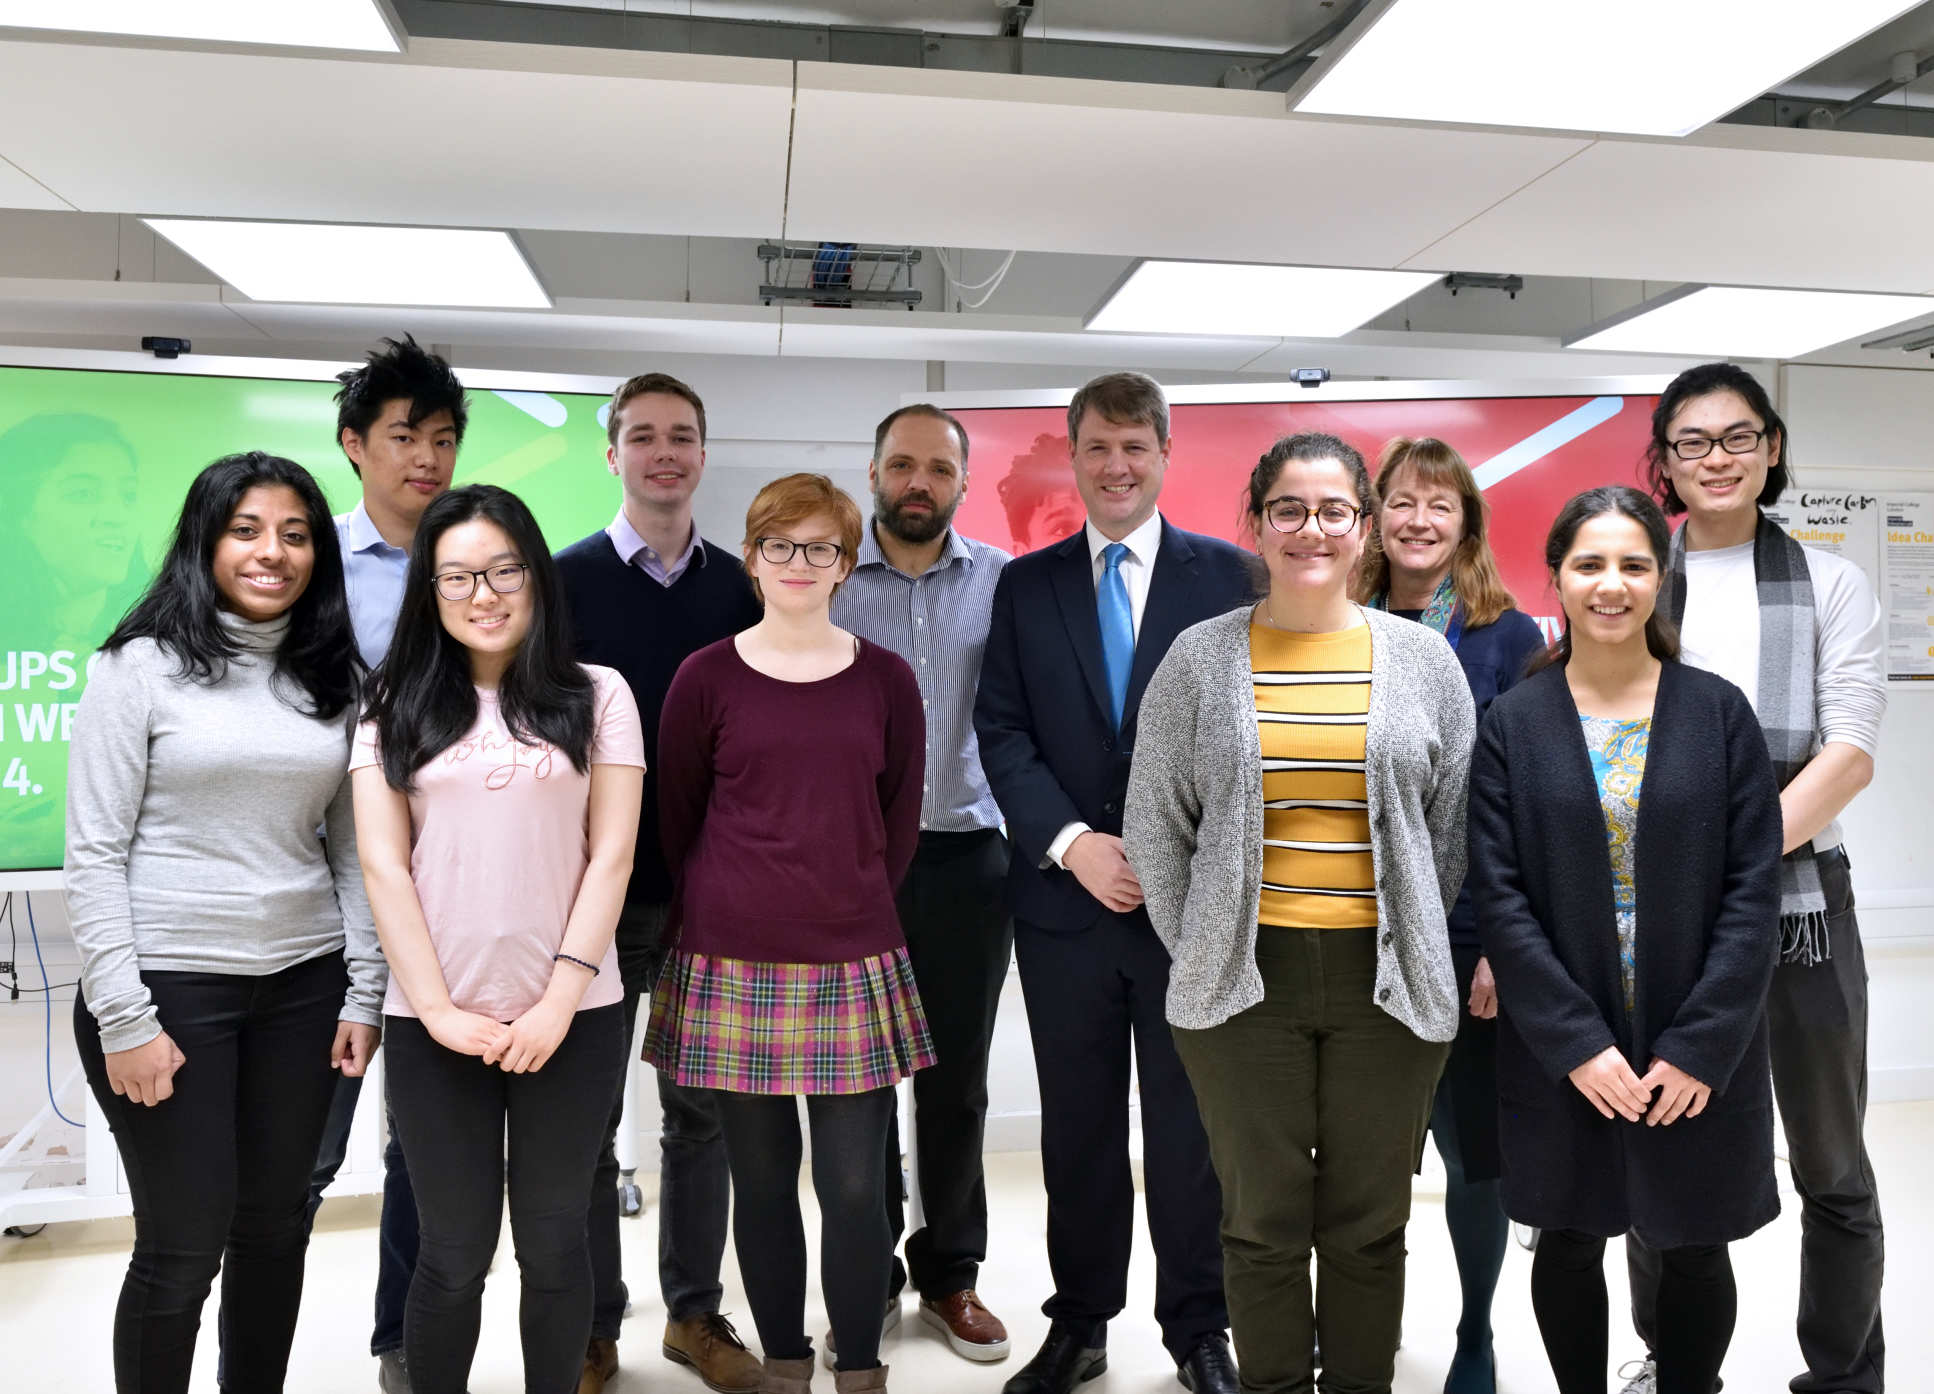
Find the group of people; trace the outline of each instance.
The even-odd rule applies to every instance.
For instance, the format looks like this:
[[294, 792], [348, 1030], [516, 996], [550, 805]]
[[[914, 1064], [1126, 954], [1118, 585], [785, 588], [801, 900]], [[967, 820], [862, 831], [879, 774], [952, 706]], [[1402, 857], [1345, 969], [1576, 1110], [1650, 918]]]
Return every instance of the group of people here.
[[[877, 428], [868, 518], [824, 475], [789, 474], [758, 491], [736, 549], [703, 540], [692, 522], [708, 427], [699, 395], [663, 373], [629, 379], [611, 400], [607, 462], [623, 497], [611, 526], [552, 554], [527, 507], [503, 488], [451, 485], [466, 420], [463, 388], [444, 361], [404, 339], [342, 377], [338, 433], [363, 501], [336, 520], [305, 469], [260, 452], [221, 458], [195, 479], [159, 574], [107, 640], [75, 720], [68, 806], [67, 893], [84, 972], [75, 1037], [126, 1164], [137, 1234], [113, 1329], [120, 1391], [186, 1390], [204, 1301], [221, 1272], [221, 1386], [234, 1394], [283, 1388], [316, 1204], [343, 1159], [361, 1080], [382, 1043], [389, 1127], [372, 1350], [387, 1394], [465, 1390], [507, 1189], [529, 1394], [598, 1394], [614, 1375], [624, 1310], [614, 1144], [639, 1017], [663, 1112], [658, 1259], [667, 1356], [722, 1394], [806, 1394], [820, 1356], [841, 1392], [887, 1389], [880, 1345], [913, 1285], [919, 1317], [966, 1360], [1006, 1359], [1009, 1334], [976, 1291], [989, 1233], [982, 1149], [994, 1017], [1010, 960], [1018, 961], [1042, 1102], [1049, 1334], [1003, 1394], [1067, 1394], [1107, 1369], [1107, 1324], [1124, 1308], [1134, 1217], [1128, 1105], [1133, 1065], [1161, 1339], [1195, 1394], [1389, 1391], [1401, 1332], [1412, 1175], [1435, 1137], [1463, 1300], [1446, 1394], [1495, 1394], [1491, 1306], [1513, 1218], [1539, 1230], [1531, 1295], [1560, 1394], [1604, 1393], [1610, 1345], [1603, 1242], [1625, 1236], [1642, 1360], [1630, 1390], [1715, 1391], [1737, 1304], [1726, 1246], [1774, 1218], [1773, 1098], [1804, 1210], [1798, 1392], [1880, 1394], [1882, 1227], [1864, 1146], [1866, 979], [1837, 815], [1870, 778], [1884, 698], [1878, 606], [1854, 566], [1796, 543], [1761, 512], [1787, 481], [1788, 432], [1756, 380], [1725, 363], [1683, 373], [1658, 402], [1644, 490], [1606, 485], [1572, 498], [1550, 528], [1545, 558], [1566, 622], [1550, 647], [1499, 580], [1482, 493], [1457, 451], [1435, 439], [1390, 441], [1376, 469], [1334, 435], [1287, 436], [1258, 459], [1242, 501], [1253, 550], [1175, 528], [1158, 510], [1171, 441], [1162, 389], [1135, 372], [1091, 380], [1068, 408], [1070, 476], [1086, 513], [1073, 535], [1017, 558], [952, 528], [970, 477], [967, 431], [935, 405], [903, 406]], [[800, 1096], [821, 1220], [822, 1348], [807, 1329]], [[906, 1238], [894, 1087], [911, 1077], [922, 1228]], [[729, 1212], [759, 1357], [719, 1310]]]

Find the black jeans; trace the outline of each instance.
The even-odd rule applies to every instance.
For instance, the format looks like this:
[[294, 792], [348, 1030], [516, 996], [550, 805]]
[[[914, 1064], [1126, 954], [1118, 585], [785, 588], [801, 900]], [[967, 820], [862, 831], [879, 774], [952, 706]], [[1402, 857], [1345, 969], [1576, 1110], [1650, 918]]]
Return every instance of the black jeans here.
[[[997, 828], [974, 832], [921, 834], [916, 855], [898, 893], [898, 911], [938, 1062], [913, 1076], [914, 1126], [918, 1140], [916, 1172], [925, 1224], [906, 1239], [906, 1269], [895, 1257], [890, 1292], [898, 1293], [910, 1278], [922, 1298], [936, 1301], [977, 1284], [979, 1266], [986, 1256], [988, 1220], [983, 1161], [989, 1052], [1000, 998], [1012, 957], [1013, 925], [1003, 902], [1010, 849]], [[905, 1228], [905, 1208], [898, 1163], [901, 1151], [897, 1111], [891, 1113], [885, 1162], [887, 1218], [895, 1244]]]
[[[662, 1073], [655, 1074], [662, 1116], [658, 1230], [658, 1277], [669, 1320], [682, 1321], [719, 1311], [723, 1295], [720, 1275], [728, 1227], [730, 1176], [716, 1101], [712, 1091], [681, 1086]], [[616, 1139], [623, 1112], [623, 1082], [641, 1000], [648, 1001], [671, 946], [662, 942], [667, 907], [662, 905], [626, 905], [619, 918], [616, 944], [625, 988], [625, 1042], [621, 1049], [619, 1078], [592, 1181], [587, 1218], [595, 1286], [593, 1337], [617, 1340], [629, 1294], [622, 1275]]]
[[[1658, 1313], [1655, 1350], [1657, 1394], [1712, 1394], [1736, 1323], [1737, 1293], [1727, 1245], [1655, 1250], [1659, 1260]], [[1604, 1238], [1567, 1230], [1545, 1230], [1539, 1238], [1531, 1276], [1532, 1303], [1560, 1394], [1603, 1394], [1608, 1356], [1608, 1302], [1603, 1270]]]
[[[812, 1179], [822, 1218], [821, 1253], [822, 1286], [841, 1371], [877, 1368], [892, 1243], [880, 1201], [886, 1131], [895, 1105], [895, 1091], [886, 1088], [859, 1094], [806, 1096], [812, 1139]], [[773, 1359], [811, 1358], [813, 1347], [805, 1332], [806, 1248], [798, 1192], [802, 1147], [795, 1097], [717, 1092], [735, 1194], [734, 1237], [748, 1298], [764, 1354]]]
[[554, 1055], [538, 1071], [515, 1075], [443, 1047], [414, 1017], [386, 1017], [390, 1090], [416, 1192], [421, 1231], [418, 1263], [407, 1301], [404, 1348], [415, 1394], [463, 1394], [478, 1338], [485, 1275], [497, 1246], [505, 1192], [507, 1138], [510, 1220], [522, 1282], [520, 1316], [526, 1394], [568, 1394], [577, 1385], [591, 1326], [592, 1282], [585, 1223], [585, 1199], [602, 1129], [622, 1067], [623, 1008], [616, 1005], [580, 1011]]
[[[1833, 849], [1817, 859], [1828, 908], [1831, 958], [1812, 966], [1782, 964], [1776, 969], [1767, 1006], [1773, 1077], [1794, 1185], [1801, 1199], [1802, 1256], [1797, 1335], [1807, 1371], [1790, 1381], [1794, 1394], [1880, 1394], [1884, 1386], [1884, 1340], [1881, 1316], [1884, 1238], [1875, 1178], [1863, 1141], [1867, 1093], [1867, 977], [1845, 849]], [[1635, 1327], [1649, 1348], [1655, 1350], [1659, 1307], [1657, 1257], [1634, 1238], [1627, 1245]]]
[[170, 1099], [153, 1107], [132, 1103], [109, 1087], [97, 1023], [77, 996], [74, 1033], [85, 1075], [111, 1126], [128, 1180], [135, 1220], [134, 1249], [117, 1307], [114, 1330], [115, 1387], [123, 1394], [175, 1394], [187, 1390], [201, 1311], [219, 1269], [228, 1329], [225, 1388], [231, 1394], [272, 1394], [283, 1387], [303, 1286], [308, 1183], [335, 1082], [328, 1059], [349, 980], [339, 952], [260, 977], [200, 972], [144, 971], [162, 1026], [184, 1055]]
[[[379, 1251], [370, 1352], [375, 1357], [402, 1349], [404, 1308], [417, 1257], [418, 1225], [414, 1195], [392, 1112], [386, 1108], [387, 1141], [383, 1152], [384, 1180], [379, 1223]], [[312, 1228], [325, 1189], [332, 1183], [346, 1158], [349, 1137], [363, 1084], [362, 1076], [339, 1077], [312, 1177], [306, 1223]]]

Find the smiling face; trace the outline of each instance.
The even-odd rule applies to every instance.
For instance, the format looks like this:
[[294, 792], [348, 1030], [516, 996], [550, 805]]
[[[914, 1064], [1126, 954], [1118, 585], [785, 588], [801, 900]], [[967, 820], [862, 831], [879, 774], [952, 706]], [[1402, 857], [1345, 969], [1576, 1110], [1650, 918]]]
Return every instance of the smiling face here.
[[451, 486], [458, 443], [454, 418], [448, 410], [435, 412], [411, 426], [409, 419], [412, 401], [402, 398], [385, 401], [366, 437], [344, 428], [340, 444], [360, 475], [366, 506], [380, 522], [389, 519], [412, 531], [430, 502]]
[[[1318, 515], [1326, 504], [1356, 509], [1359, 503], [1353, 473], [1335, 458], [1287, 461], [1265, 494], [1265, 516], [1250, 518], [1269, 575], [1272, 594], [1294, 595], [1301, 601], [1316, 601], [1343, 596], [1365, 545], [1366, 520], [1358, 515], [1341, 537], [1323, 533]], [[1288, 498], [1297, 500], [1310, 510], [1300, 529], [1285, 533], [1266, 515], [1269, 508]]]
[[[473, 654], [473, 667], [501, 669], [515, 653], [530, 630], [534, 592], [526, 573], [520, 573], [522, 584], [510, 594], [499, 594], [484, 578], [472, 577], [476, 588], [465, 598], [456, 601], [437, 594], [438, 615], [446, 631]], [[525, 562], [508, 535], [498, 525], [483, 518], [474, 518], [447, 528], [436, 541], [434, 571], [437, 578], [449, 573], [487, 572]]]
[[1398, 467], [1387, 483], [1378, 517], [1383, 549], [1393, 572], [1411, 580], [1435, 582], [1448, 574], [1465, 529], [1464, 506], [1460, 493], [1448, 484], [1427, 482], [1414, 467]]
[[137, 486], [134, 462], [124, 450], [108, 443], [85, 443], [70, 447], [36, 490], [20, 522], [21, 531], [58, 576], [75, 589], [112, 587], [126, 580], [133, 555]]
[[311, 521], [300, 497], [287, 485], [259, 485], [249, 488], [237, 504], [211, 556], [211, 573], [223, 608], [255, 623], [275, 619], [294, 605], [306, 589], [314, 568], [314, 542]]
[[810, 544], [841, 546], [841, 532], [838, 522], [827, 514], [814, 514], [794, 524], [775, 528], [764, 535], [767, 542], [780, 539], [797, 544], [790, 559], [780, 564], [769, 559], [758, 542], [746, 550], [746, 565], [768, 610], [800, 617], [827, 610], [833, 593], [850, 571], [853, 559], [842, 552], [832, 566], [814, 566], [807, 557], [806, 546]]
[[1113, 422], [1091, 407], [1084, 412], [1071, 447], [1075, 479], [1089, 519], [1101, 533], [1112, 540], [1122, 540], [1155, 513], [1169, 457], [1169, 446], [1158, 441], [1153, 424]]
[[[1679, 409], [1666, 429], [1668, 443], [1694, 439], [1713, 441], [1711, 452], [1699, 459], [1685, 460], [1670, 451], [1666, 458], [1672, 487], [1696, 522], [1722, 525], [1754, 512], [1772, 466], [1778, 461], [1783, 444], [1777, 435], [1764, 434], [1765, 422], [1736, 391], [1720, 390], [1689, 399]], [[1737, 453], [1719, 442], [1742, 433], [1760, 433], [1754, 446]]]
[[607, 449], [608, 470], [620, 479], [628, 504], [652, 510], [676, 509], [689, 503], [701, 480], [706, 459], [697, 412], [689, 401], [673, 393], [645, 392], [629, 398], [620, 410], [616, 442]]
[[929, 542], [945, 534], [966, 491], [967, 477], [959, 439], [947, 420], [912, 412], [893, 422], [869, 471], [876, 522], [900, 542], [917, 545]]
[[1587, 646], [1615, 647], [1632, 643], [1645, 644], [1645, 626], [1655, 610], [1661, 579], [1660, 566], [1645, 528], [1633, 518], [1616, 512], [1597, 515], [1580, 525], [1554, 579], [1568, 625], [1574, 651]]

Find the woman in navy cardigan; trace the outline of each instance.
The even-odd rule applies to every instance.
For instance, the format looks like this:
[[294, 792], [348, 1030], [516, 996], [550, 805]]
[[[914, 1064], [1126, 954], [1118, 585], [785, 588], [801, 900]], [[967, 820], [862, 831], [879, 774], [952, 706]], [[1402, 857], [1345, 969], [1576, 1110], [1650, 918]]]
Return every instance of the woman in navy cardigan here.
[[1553, 525], [1545, 551], [1568, 627], [1542, 668], [1491, 705], [1475, 751], [1470, 808], [1471, 891], [1499, 997], [1498, 1073], [1507, 1213], [1543, 1231], [1532, 1271], [1532, 1298], [1560, 1394], [1604, 1394], [1608, 1307], [1602, 1265], [1604, 1239], [1633, 1231], [1662, 1252], [1657, 1394], [1711, 1394], [1731, 1337], [1737, 1301], [1727, 1248], [1777, 1215], [1765, 1002], [1777, 950], [1781, 809], [1765, 742], [1745, 695], [1725, 680], [1676, 661], [1677, 636], [1655, 607], [1670, 539], [1659, 507], [1634, 489], [1608, 486], [1573, 498]]
[[[1378, 465], [1376, 527], [1367, 544], [1352, 593], [1360, 602], [1436, 628], [1456, 651], [1481, 721], [1490, 703], [1522, 678], [1528, 661], [1545, 647], [1540, 631], [1503, 584], [1488, 539], [1489, 508], [1471, 470], [1456, 450], [1438, 439], [1397, 437], [1385, 445]], [[1429, 1125], [1446, 1170], [1445, 1214], [1463, 1293], [1456, 1348], [1443, 1388], [1445, 1394], [1496, 1394], [1491, 1317], [1493, 1298], [1509, 1240], [1509, 1222], [1501, 1202], [1495, 1057], [1497, 1008], [1493, 974], [1482, 950], [1467, 884], [1450, 913], [1448, 933], [1461, 1010], [1459, 1028], [1435, 1096]]]

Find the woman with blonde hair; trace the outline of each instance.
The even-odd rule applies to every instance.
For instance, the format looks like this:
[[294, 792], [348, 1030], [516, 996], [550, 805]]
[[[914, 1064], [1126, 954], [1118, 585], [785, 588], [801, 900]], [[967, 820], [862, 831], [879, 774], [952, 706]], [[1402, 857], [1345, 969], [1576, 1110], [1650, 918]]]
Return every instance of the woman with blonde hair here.
[[[1439, 439], [1395, 437], [1385, 445], [1378, 464], [1376, 527], [1366, 544], [1353, 590], [1361, 602], [1428, 625], [1444, 635], [1458, 655], [1480, 720], [1492, 700], [1515, 684], [1543, 643], [1537, 625], [1518, 609], [1500, 577], [1488, 539], [1488, 506], [1468, 465], [1454, 448]], [[1445, 1394], [1494, 1394], [1496, 1386], [1490, 1319], [1492, 1300], [1507, 1247], [1509, 1223], [1501, 1203], [1495, 1059], [1497, 1005], [1492, 973], [1482, 953], [1468, 889], [1464, 890], [1449, 916], [1449, 935], [1460, 1000], [1467, 1005], [1436, 1096], [1429, 1125], [1448, 1174], [1445, 1211], [1463, 1291], [1457, 1348], [1444, 1384]]]
[[645, 1056], [682, 1087], [716, 1091], [734, 1190], [734, 1230], [748, 1297], [765, 1357], [761, 1394], [806, 1394], [813, 1371], [813, 1346], [805, 1331], [806, 1249], [798, 1191], [802, 1146], [795, 1096], [806, 1096], [814, 1189], [822, 1212], [821, 1282], [836, 1344], [836, 1389], [843, 1394], [885, 1391], [888, 1372], [878, 1359], [893, 1247], [882, 1197], [895, 1084], [935, 1060], [894, 899], [918, 843], [926, 731], [919, 686], [904, 659], [831, 623], [830, 601], [851, 570], [863, 533], [858, 507], [823, 474], [787, 475], [761, 489], [749, 509], [743, 556], [765, 614], [752, 628], [692, 653], [673, 679], [660, 720], [660, 836], [675, 883], [670, 926], [676, 945], [655, 988]]

